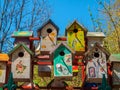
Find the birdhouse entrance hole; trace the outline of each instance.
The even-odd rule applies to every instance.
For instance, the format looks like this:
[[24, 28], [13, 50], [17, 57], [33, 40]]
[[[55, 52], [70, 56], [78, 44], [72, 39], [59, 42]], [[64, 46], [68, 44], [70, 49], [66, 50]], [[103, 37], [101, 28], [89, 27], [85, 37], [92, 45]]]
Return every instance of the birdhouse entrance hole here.
[[19, 52], [18, 55], [19, 57], [23, 57], [24, 55], [24, 53], [23, 52]]
[[94, 57], [98, 58], [99, 57], [99, 53], [97, 52], [95, 52], [94, 55]]
[[47, 31], [47, 33], [51, 33], [52, 31], [52, 29], [48, 28]]
[[76, 33], [78, 32], [78, 29], [74, 29], [73, 32]]
[[66, 55], [65, 54], [62, 50], [59, 54], [62, 56]]

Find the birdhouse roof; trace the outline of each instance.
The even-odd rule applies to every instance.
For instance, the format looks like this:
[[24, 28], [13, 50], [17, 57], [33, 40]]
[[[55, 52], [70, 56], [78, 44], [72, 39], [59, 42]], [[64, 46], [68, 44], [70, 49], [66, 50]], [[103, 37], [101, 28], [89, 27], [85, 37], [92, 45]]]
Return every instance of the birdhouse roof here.
[[118, 54], [112, 54], [110, 57], [110, 61], [113, 62], [120, 62], [120, 53]]
[[43, 24], [37, 31], [37, 32], [41, 32], [41, 31], [46, 25], [50, 23], [51, 24], [56, 28], [58, 34], [59, 30], [59, 28], [50, 18], [47, 22], [43, 23]]
[[72, 25], [76, 24], [80, 26], [86, 33], [87, 31], [87, 29], [81, 24], [76, 20], [75, 20], [67, 26], [65, 31], [65, 35], [67, 35], [67, 31], [69, 31], [69, 29], [70, 29]]
[[9, 58], [8, 54], [4, 54], [0, 53], [0, 61], [8, 61], [9, 59]]
[[63, 45], [64, 46], [73, 53], [75, 53], [75, 51], [70, 48], [65, 42], [60, 42], [54, 49], [50, 51], [50, 55], [51, 54], [55, 52], [55, 50], [58, 50], [56, 49]]
[[107, 58], [107, 61], [110, 55], [110, 53], [103, 47], [98, 43], [95, 43], [93, 48], [92, 49], [87, 51], [85, 54], [85, 56], [87, 56], [91, 55], [91, 51], [92, 53], [96, 47], [97, 48], [101, 50], [102, 52], [106, 54]]
[[19, 44], [11, 50], [8, 54], [10, 55], [15, 52], [18, 48], [23, 47], [29, 54], [33, 55], [34, 53], [24, 44]]
[[33, 31], [14, 31], [12, 35], [12, 37], [29, 37], [33, 36]]
[[101, 37], [105, 38], [105, 34], [102, 32], [87, 32], [87, 37]]

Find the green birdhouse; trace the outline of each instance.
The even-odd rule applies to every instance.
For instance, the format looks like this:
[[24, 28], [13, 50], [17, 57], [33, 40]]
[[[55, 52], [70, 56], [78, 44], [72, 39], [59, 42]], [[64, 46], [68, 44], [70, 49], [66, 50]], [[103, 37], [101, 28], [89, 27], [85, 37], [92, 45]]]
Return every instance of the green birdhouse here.
[[54, 73], [54, 77], [59, 78], [72, 77], [73, 75], [72, 70], [72, 66], [73, 56], [75, 52], [68, 47], [65, 43], [62, 42], [58, 44], [58, 45], [49, 53], [53, 55], [52, 61], [53, 59]]

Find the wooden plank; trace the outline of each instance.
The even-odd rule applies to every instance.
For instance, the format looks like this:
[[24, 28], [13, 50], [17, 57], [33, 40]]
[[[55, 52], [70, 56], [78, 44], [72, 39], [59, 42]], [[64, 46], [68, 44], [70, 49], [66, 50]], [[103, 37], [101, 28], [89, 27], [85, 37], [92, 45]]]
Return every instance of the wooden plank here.
[[29, 37], [29, 40], [32, 41], [36, 40], [40, 40], [40, 38], [38, 37]]
[[41, 55], [37, 56], [38, 59], [47, 60], [51, 59], [50, 58], [50, 56], [48, 55]]
[[52, 65], [52, 62], [43, 62], [37, 61], [39, 62], [34, 62], [35, 65]]
[[67, 38], [65, 37], [58, 37], [57, 40], [60, 41], [67, 41]]

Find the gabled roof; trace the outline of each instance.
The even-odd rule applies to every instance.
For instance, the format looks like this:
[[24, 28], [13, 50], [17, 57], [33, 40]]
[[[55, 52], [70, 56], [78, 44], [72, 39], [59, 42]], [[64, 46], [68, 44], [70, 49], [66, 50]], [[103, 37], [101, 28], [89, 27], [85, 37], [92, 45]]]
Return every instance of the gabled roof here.
[[8, 61], [9, 59], [9, 58], [8, 54], [4, 54], [0, 53], [0, 61]]
[[87, 37], [101, 37], [105, 38], [105, 34], [102, 32], [87, 32]]
[[8, 54], [10, 55], [15, 52], [18, 48], [23, 47], [29, 54], [33, 55], [34, 53], [24, 44], [19, 44], [11, 50]]
[[42, 25], [37, 31], [37, 32], [41, 32], [41, 31], [46, 25], [50, 23], [51, 24], [56, 28], [58, 34], [59, 30], [59, 27], [50, 19]]
[[90, 50], [85, 53], [85, 57], [86, 56], [90, 55], [92, 51], [94, 51], [95, 48], [97, 48], [101, 50], [102, 52], [106, 54], [107, 58], [107, 61], [110, 55], [110, 53], [103, 47], [97, 42], [93, 45], [95, 46]]
[[73, 50], [68, 46], [67, 45], [65, 42], [61, 42], [52, 50], [51, 50], [49, 54], [55, 53], [53, 52], [58, 48], [63, 45], [64, 46], [74, 54], [76, 52]]
[[67, 35], [67, 31], [72, 25], [76, 23], [77, 24], [86, 32], [87, 32], [87, 29], [81, 24], [76, 20], [73, 21], [73, 22], [66, 27], [65, 31], [65, 35]]
[[12, 35], [12, 37], [29, 37], [33, 36], [33, 31], [14, 31]]

